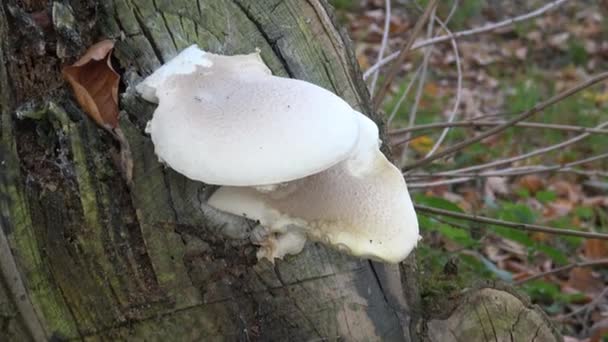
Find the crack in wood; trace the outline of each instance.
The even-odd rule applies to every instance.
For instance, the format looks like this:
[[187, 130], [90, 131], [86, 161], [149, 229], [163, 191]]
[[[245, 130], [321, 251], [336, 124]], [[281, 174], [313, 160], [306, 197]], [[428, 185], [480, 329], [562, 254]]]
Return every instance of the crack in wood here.
[[250, 22], [254, 24], [260, 34], [269, 45], [272, 49], [275, 55], [280, 61], [284, 68], [290, 78], [294, 78], [294, 75], [291, 69], [289, 64], [278, 47], [277, 42], [282, 38], [271, 39], [264, 29], [263, 25], [250, 13], [249, 9], [244, 6], [239, 0], [231, 0], [242, 12], [247, 18]]
[[489, 311], [487, 307], [485, 302], [487, 298], [483, 297], [481, 303], [485, 311], [489, 322], [492, 329], [493, 334], [495, 338], [495, 342], [498, 342], [498, 338], [496, 329], [494, 325], [492, 316], [491, 316]]

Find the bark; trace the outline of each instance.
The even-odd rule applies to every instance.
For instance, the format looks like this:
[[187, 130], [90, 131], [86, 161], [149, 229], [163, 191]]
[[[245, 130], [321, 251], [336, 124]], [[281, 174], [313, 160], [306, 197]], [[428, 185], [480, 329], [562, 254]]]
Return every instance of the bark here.
[[[72, 5], [77, 22], [71, 22], [69, 17], [53, 25], [54, 35], [43, 32], [3, 40], [0, 67], [2, 71], [2, 101], [3, 191], [7, 196], [2, 207], [3, 227], [18, 269], [17, 274], [27, 290], [22, 310], [30, 310], [40, 322], [26, 326], [31, 319], [6, 318], [8, 329], [0, 329], [5, 336], [42, 336], [64, 339], [85, 338], [89, 339], [256, 340], [312, 340], [319, 339], [408, 340], [413, 319], [402, 290], [400, 269], [348, 257], [317, 244], [309, 244], [303, 253], [273, 265], [267, 262], [256, 263], [254, 249], [245, 239], [227, 240], [219, 232], [225, 228], [241, 231], [251, 223], [228, 218], [200, 207], [209, 189], [205, 185], [193, 182], [158, 164], [150, 140], [141, 130], [154, 109], [134, 95], [129, 87], [193, 42], [206, 50], [227, 54], [248, 53], [259, 47], [264, 59], [275, 74], [308, 80], [336, 92], [359, 110], [369, 114], [369, 100], [347, 40], [337, 28], [322, 1], [176, 1], [120, 0], [100, 2], [96, 8], [74, 1]], [[116, 144], [77, 108], [59, 76], [60, 54], [75, 55], [99, 35], [117, 39], [115, 55], [121, 67], [126, 88], [121, 100], [121, 126], [133, 151], [134, 175], [130, 188], [125, 184], [114, 160], [118, 154]], [[15, 36], [29, 11], [14, 4], [5, 6], [0, 13], [1, 37]], [[40, 120], [15, 120], [15, 109], [26, 116], [42, 112]], [[5, 284], [0, 299], [15, 288]], [[99, 32], [86, 29], [94, 18]]]
[[[202, 204], [213, 188], [187, 179], [159, 164], [148, 136], [142, 131], [154, 108], [133, 94], [132, 86], [182, 49], [196, 42], [204, 50], [225, 54], [248, 53], [258, 48], [274, 74], [307, 80], [330, 89], [383, 126], [379, 117], [370, 112], [370, 101], [349, 43], [322, 0], [112, 0], [96, 2], [89, 0], [56, 2], [8, 0], [0, 5], [0, 262], [0, 340], [263, 340], [274, 341], [355, 340], [414, 341], [424, 334], [414, 258], [398, 266], [389, 266], [349, 257], [315, 243], [308, 243], [303, 253], [272, 264], [255, 260], [255, 247], [248, 242], [247, 233], [252, 223], [210, 210]], [[89, 45], [102, 38], [117, 39], [114, 55], [122, 76], [120, 125], [131, 147], [134, 169], [131, 185], [121, 177], [119, 147], [109, 134], [96, 126], [75, 103], [60, 75], [60, 66], [73, 60]], [[55, 14], [51, 23], [45, 20], [51, 11]], [[238, 238], [226, 239], [226, 231]]]

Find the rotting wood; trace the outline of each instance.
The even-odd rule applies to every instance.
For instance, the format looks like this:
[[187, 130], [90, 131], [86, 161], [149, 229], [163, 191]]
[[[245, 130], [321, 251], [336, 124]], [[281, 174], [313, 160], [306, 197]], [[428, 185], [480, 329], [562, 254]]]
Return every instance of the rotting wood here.
[[[73, 102], [59, 76], [60, 59], [55, 56], [31, 56], [32, 50], [17, 46], [15, 40], [4, 39], [2, 45], [0, 71], [11, 75], [0, 88], [3, 157], [8, 173], [2, 185], [9, 197], [3, 201], [2, 215], [10, 245], [35, 310], [48, 337], [100, 339], [224, 339], [305, 340], [314, 339], [379, 340], [400, 341], [410, 340], [411, 311], [403, 295], [402, 276], [398, 267], [375, 264], [343, 255], [311, 242], [303, 253], [272, 265], [266, 262], [255, 263], [254, 248], [245, 240], [228, 240], [217, 234], [217, 226], [199, 206], [210, 188], [190, 181], [159, 164], [142, 126], [154, 108], [134, 95], [130, 87], [192, 42], [209, 51], [227, 54], [250, 52], [259, 47], [263, 58], [275, 74], [308, 80], [334, 91], [362, 112], [369, 113], [370, 103], [348, 40], [338, 29], [322, 1], [177, 1], [117, 0], [100, 2], [96, 15], [98, 29], [104, 37], [117, 39], [115, 54], [127, 88], [121, 99], [121, 125], [134, 153], [134, 178], [131, 189], [124, 183], [115, 164], [118, 149], [110, 136], [91, 122]], [[43, 58], [48, 68], [45, 91], [39, 82], [29, 82], [20, 62], [29, 58], [35, 62]], [[13, 112], [27, 100], [33, 100], [41, 118], [17, 120]], [[1, 37], [10, 36], [15, 19], [0, 9]], [[73, 10], [80, 15], [87, 12], [82, 3], [72, 2]], [[82, 41], [93, 43], [94, 32], [82, 32]], [[227, 224], [252, 224], [238, 219]]]

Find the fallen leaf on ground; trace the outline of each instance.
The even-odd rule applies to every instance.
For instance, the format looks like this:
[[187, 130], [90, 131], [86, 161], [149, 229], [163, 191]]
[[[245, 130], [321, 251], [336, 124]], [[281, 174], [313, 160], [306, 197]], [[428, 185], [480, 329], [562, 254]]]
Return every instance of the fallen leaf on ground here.
[[411, 148], [417, 152], [426, 154], [427, 153], [428, 153], [433, 146], [434, 142], [429, 136], [424, 135], [414, 138], [410, 143]]
[[532, 194], [533, 194], [543, 189], [545, 186], [544, 180], [537, 175], [525, 175], [519, 179], [517, 183], [520, 187], [524, 188], [530, 192]]
[[591, 299], [594, 298], [601, 293], [604, 287], [603, 281], [598, 277], [594, 273], [591, 268], [576, 267], [569, 271], [569, 280], [562, 286], [562, 291], [568, 293], [579, 291], [583, 293]]
[[587, 258], [592, 259], [600, 259], [608, 257], [608, 241], [596, 239], [589, 239], [584, 242], [584, 253]]

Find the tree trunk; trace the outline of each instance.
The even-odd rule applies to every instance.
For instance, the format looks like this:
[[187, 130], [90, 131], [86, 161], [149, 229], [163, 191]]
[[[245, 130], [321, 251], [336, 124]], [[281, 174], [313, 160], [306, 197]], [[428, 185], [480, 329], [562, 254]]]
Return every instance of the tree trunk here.
[[[193, 42], [206, 50], [225, 54], [248, 53], [258, 48], [274, 74], [308, 80], [336, 92], [359, 110], [369, 113], [369, 102], [350, 48], [321, 1], [176, 1], [120, 0], [100, 2], [93, 17], [88, 6], [72, 3], [78, 22], [54, 23], [56, 42], [48, 42], [49, 35], [20, 37], [29, 44], [19, 46], [17, 39], [3, 41], [2, 65], [10, 77], [2, 77], [2, 135], [7, 206], [3, 207], [4, 228], [26, 290], [33, 317], [39, 321], [27, 328], [10, 317], [8, 334], [22, 335], [29, 329], [42, 329], [38, 334], [60, 338], [125, 339], [220, 339], [308, 340], [321, 339], [408, 340], [413, 321], [403, 294], [399, 269], [348, 257], [317, 244], [309, 244], [304, 252], [274, 265], [255, 261], [254, 248], [245, 240], [226, 240], [219, 232], [224, 225], [247, 225], [245, 220], [230, 220], [200, 209], [208, 188], [159, 165], [150, 141], [142, 129], [153, 109], [127, 89], [121, 100], [122, 117], [120, 124], [131, 146], [134, 164], [133, 182], [128, 188], [113, 161], [118, 153], [109, 135], [94, 125], [72, 101], [58, 73], [60, 62], [54, 51], [80, 51], [96, 34], [85, 30], [89, 20], [94, 18], [103, 36], [117, 39], [115, 51], [127, 88]], [[44, 119], [15, 121], [15, 105], [47, 97], [35, 111], [44, 111]], [[2, 14], [0, 37], [10, 37], [18, 32], [20, 9], [9, 5]], [[48, 45], [40, 56], [35, 49], [41, 41]]]
[[[313, 341], [317, 340], [416, 341], [425, 329], [420, 323], [421, 310], [413, 257], [399, 266], [388, 266], [350, 257], [310, 242], [302, 253], [272, 264], [255, 260], [255, 250], [246, 237], [251, 222], [215, 212], [203, 205], [212, 188], [189, 180], [159, 164], [149, 137], [142, 132], [154, 108], [135, 95], [132, 86], [188, 45], [197, 43], [202, 49], [223, 54], [249, 53], [258, 48], [273, 74], [310, 81], [331, 90], [381, 124], [380, 118], [371, 114], [368, 94], [346, 36], [339, 30], [324, 0], [137, 0], [77, 1], [7, 0], [0, 6], [0, 269], [0, 340], [25, 340], [224, 340]], [[133, 180], [128, 186], [119, 172], [120, 148], [108, 133], [96, 126], [76, 104], [61, 77], [60, 68], [102, 37], [116, 39], [114, 54], [122, 76], [120, 125], [132, 149]], [[428, 328], [456, 331], [449, 321], [438, 320]], [[238, 238], [225, 238], [227, 230]]]

